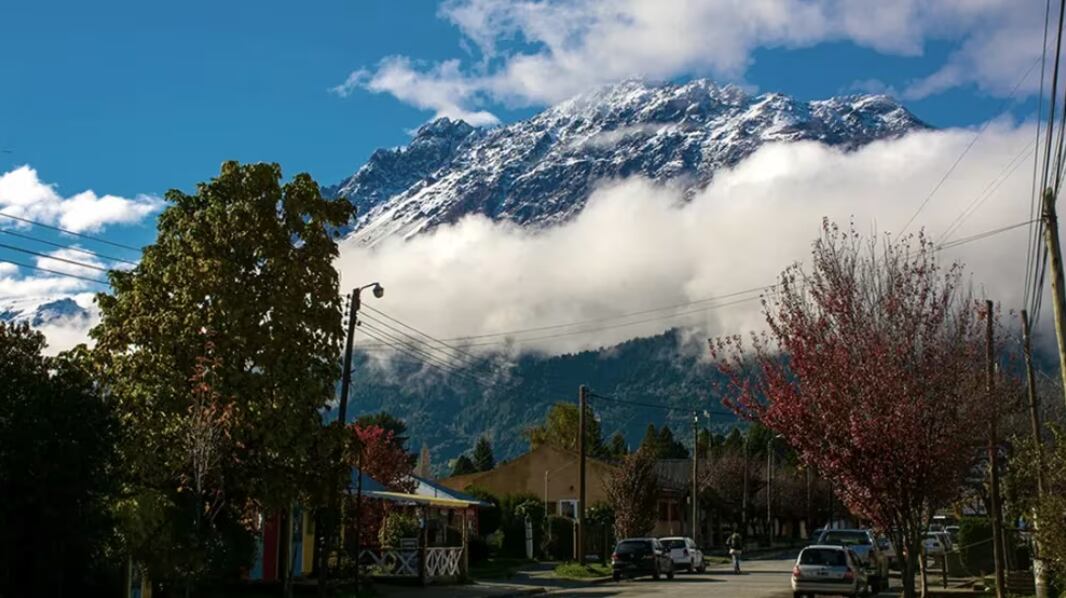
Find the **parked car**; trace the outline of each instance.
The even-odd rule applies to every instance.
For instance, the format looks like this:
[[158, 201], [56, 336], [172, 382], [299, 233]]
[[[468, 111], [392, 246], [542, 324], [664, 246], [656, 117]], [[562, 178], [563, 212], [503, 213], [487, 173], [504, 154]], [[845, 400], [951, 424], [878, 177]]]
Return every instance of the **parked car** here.
[[947, 532], [952, 543], [952, 549], [959, 544], [959, 533], [961, 528], [957, 525], [946, 525], [944, 531]]
[[880, 548], [872, 531], [865, 529], [832, 529], [823, 531], [815, 544], [820, 545], [831, 545], [842, 546], [852, 551], [857, 557], [871, 588], [875, 593], [880, 591], [888, 586], [889, 576], [888, 560]]
[[936, 557], [943, 556], [946, 552], [946, 548], [941, 539], [941, 532], [927, 532], [923, 539], [923, 548], [926, 555]]
[[659, 540], [671, 558], [675, 570], [682, 569], [690, 573], [695, 572], [703, 573], [706, 569], [703, 553], [697, 546], [693, 539], [686, 537], [666, 537]]
[[950, 552], [954, 550], [954, 543], [952, 539], [950, 534], [946, 531], [940, 531], [938, 532], [929, 532], [931, 533], [935, 533], [938, 538], [943, 546], [946, 552]]
[[801, 551], [792, 570], [791, 585], [795, 598], [820, 594], [843, 595], [855, 597], [868, 595], [868, 580], [856, 554], [847, 547], [838, 545], [811, 545]]
[[634, 577], [642, 575], [650, 575], [657, 581], [664, 573], [669, 580], [674, 578], [674, 569], [673, 560], [657, 538], [630, 538], [619, 541], [611, 557], [613, 579], [617, 581], [624, 577]]

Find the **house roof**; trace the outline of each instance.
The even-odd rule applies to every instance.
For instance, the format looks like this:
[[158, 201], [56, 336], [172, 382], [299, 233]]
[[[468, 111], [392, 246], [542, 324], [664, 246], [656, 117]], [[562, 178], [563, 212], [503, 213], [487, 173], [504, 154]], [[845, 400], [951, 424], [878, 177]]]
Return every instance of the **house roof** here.
[[[386, 486], [357, 468], [352, 468], [349, 487], [350, 492], [360, 491], [364, 497], [371, 498], [404, 504], [421, 504], [453, 508], [463, 508], [482, 505], [482, 501], [474, 497], [453, 491], [446, 496], [435, 493], [407, 493], [390, 491]], [[428, 482], [416, 476], [411, 477], [418, 481], [421, 489], [421, 482]], [[360, 488], [360, 478], [362, 483]]]
[[692, 478], [692, 461], [688, 459], [660, 459], [655, 462], [655, 470], [659, 480], [660, 485], [663, 489], [674, 490], [687, 490], [691, 484]]
[[421, 496], [462, 501], [483, 506], [492, 506], [491, 504], [469, 494], [445, 486], [433, 480], [414, 475], [410, 475], [416, 484], [414, 494]]
[[[449, 489], [461, 489], [472, 485], [477, 486], [479, 481], [488, 476], [515, 475], [525, 474], [526, 463], [538, 453], [543, 452], [550, 452], [561, 453], [569, 459], [571, 464], [576, 464], [578, 459], [578, 452], [545, 443], [511, 460], [499, 463], [494, 469], [487, 471], [450, 477], [439, 480], [439, 484]], [[586, 457], [586, 464], [589, 469], [596, 468], [603, 470], [612, 470], [616, 468], [614, 464], [591, 457]]]

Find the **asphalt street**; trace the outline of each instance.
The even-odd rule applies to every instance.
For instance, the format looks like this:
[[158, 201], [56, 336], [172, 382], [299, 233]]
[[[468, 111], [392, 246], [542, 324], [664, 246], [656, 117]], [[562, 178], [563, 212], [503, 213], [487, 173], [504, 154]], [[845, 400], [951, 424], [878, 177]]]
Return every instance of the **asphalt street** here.
[[[730, 567], [722, 566], [710, 569], [706, 574], [677, 574], [674, 580], [653, 581], [644, 578], [619, 582], [611, 582], [578, 589], [561, 589], [548, 593], [554, 597], [562, 597], [665, 596], [673, 598], [689, 598], [715, 596], [734, 598], [791, 598], [790, 577], [795, 558], [756, 560], [743, 563], [741, 575], [734, 575]], [[884, 596], [893, 596], [888, 591]]]

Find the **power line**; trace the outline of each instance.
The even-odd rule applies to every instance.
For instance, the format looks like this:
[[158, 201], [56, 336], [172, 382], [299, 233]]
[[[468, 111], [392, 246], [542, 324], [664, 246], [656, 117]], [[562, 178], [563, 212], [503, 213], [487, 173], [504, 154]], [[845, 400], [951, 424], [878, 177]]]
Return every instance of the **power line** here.
[[388, 340], [388, 338], [380, 333], [365, 329], [364, 325], [357, 328], [365, 335], [378, 341], [384, 345], [388, 346], [407, 357], [439, 370], [444, 373], [449, 375], [453, 375], [476, 384], [481, 385], [485, 383], [475, 378], [469, 377], [465, 372], [458, 371], [447, 365], [442, 365], [438, 362], [420, 355], [417, 353], [406, 348], [402, 343], [398, 343]]
[[1, 248], [36, 256], [44, 259], [48, 259], [66, 263], [80, 267], [107, 273], [110, 269], [105, 268], [72, 260], [43, 253], [11, 245], [0, 243]]
[[[952, 164], [927, 195], [900, 231], [900, 236], [904, 233], [948, 179], [957, 167], [974, 146], [992, 122], [992, 119], [985, 121], [971, 140]], [[1036, 59], [1015, 84], [1012, 90], [996, 112], [1002, 112], [1012, 100], [1024, 82], [1041, 61]]]
[[[439, 357], [426, 351], [418, 345], [411, 343], [364, 322], [359, 327], [364, 333], [385, 343], [385, 339], [389, 339], [400, 346], [405, 348], [408, 356], [414, 356], [421, 361], [431, 364], [446, 372], [485, 387], [491, 386], [492, 382], [469, 372], [460, 369], [444, 361]], [[363, 328], [367, 328], [376, 334], [369, 332]]]
[[64, 272], [27, 264], [4, 258], [0, 258], [0, 262], [11, 264], [19, 267], [23, 267], [69, 278], [76, 279], [93, 283], [109, 286], [108, 282], [98, 279], [90, 278]]
[[81, 248], [75, 245], [59, 243], [20, 233], [7, 229], [0, 229], [0, 233], [15, 237], [40, 243], [59, 248], [67, 249], [71, 251], [111, 261], [124, 263], [137, 266], [138, 262], [103, 254], [93, 251]]
[[1033, 150], [1033, 143], [1028, 143], [1016, 156], [987, 184], [985, 188], [950, 224], [941, 237], [941, 243], [946, 242], [965, 222], [971, 216], [997, 191], [1024, 162], [1024, 158]]
[[142, 249], [128, 245], [81, 233], [22, 217], [0, 211], [0, 217], [4, 217], [25, 223], [60, 232], [81, 238], [140, 253]]
[[710, 415], [727, 416], [736, 416], [735, 413], [724, 411], [716, 411], [708, 409], [702, 409], [695, 407], [677, 407], [659, 403], [655, 403], [622, 399], [616, 397], [590, 392], [589, 397], [593, 399], [602, 400], [615, 403], [634, 406], [659, 409], [674, 412], [689, 414], [694, 410], [700, 413], [706, 413]]

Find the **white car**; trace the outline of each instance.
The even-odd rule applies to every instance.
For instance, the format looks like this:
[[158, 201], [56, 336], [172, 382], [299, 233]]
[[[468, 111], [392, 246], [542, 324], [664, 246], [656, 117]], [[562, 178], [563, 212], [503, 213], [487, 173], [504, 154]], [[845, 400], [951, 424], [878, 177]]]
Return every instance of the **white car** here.
[[923, 539], [923, 548], [927, 556], [935, 556], [933, 557], [943, 556], [946, 552], [946, 548], [940, 537], [941, 532], [927, 532]]
[[702, 552], [691, 538], [685, 537], [666, 537], [659, 539], [661, 543], [673, 562], [675, 570], [682, 569], [688, 572], [705, 572], [706, 566]]
[[818, 595], [843, 595], [851, 597], [867, 596], [869, 592], [867, 579], [857, 556], [848, 547], [837, 545], [811, 545], [801, 551], [792, 570], [791, 587], [795, 598]]

